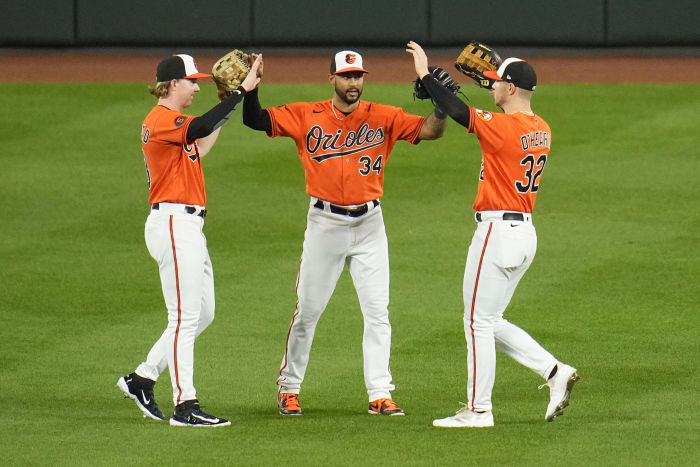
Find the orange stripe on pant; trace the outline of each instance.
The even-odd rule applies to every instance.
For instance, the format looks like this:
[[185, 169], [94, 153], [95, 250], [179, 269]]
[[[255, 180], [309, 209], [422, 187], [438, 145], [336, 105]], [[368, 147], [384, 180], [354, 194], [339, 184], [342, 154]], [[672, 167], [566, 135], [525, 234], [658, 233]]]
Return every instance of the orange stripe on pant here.
[[472, 340], [472, 353], [473, 363], [472, 386], [471, 410], [474, 411], [474, 403], [476, 391], [476, 374], [477, 370], [476, 363], [476, 354], [475, 337], [473, 325], [474, 321], [474, 314], [475, 304], [479, 281], [480, 273], [485, 252], [493, 225], [493, 223], [491, 222], [485, 239], [476, 276], [472, 300], [470, 318], [470, 325]]
[[[297, 316], [298, 316], [299, 311], [295, 311], [293, 315], [291, 323], [289, 327], [286, 341], [285, 346], [284, 362], [279, 371], [280, 375], [282, 374], [288, 363], [287, 357], [288, 351], [289, 338], [291, 333], [292, 326], [293, 326]], [[298, 303], [297, 301], [297, 305], [298, 307]]]
[[182, 392], [179, 382], [178, 364], [177, 355], [177, 345], [181, 320], [181, 302], [179, 282], [179, 278], [177, 258], [175, 244], [173, 228], [173, 217], [171, 214], [169, 220], [171, 240], [175, 270], [175, 276], [177, 296], [178, 306], [178, 321], [174, 338], [174, 360], [175, 366], [174, 370], [176, 383], [178, 390], [177, 404], [179, 405]]

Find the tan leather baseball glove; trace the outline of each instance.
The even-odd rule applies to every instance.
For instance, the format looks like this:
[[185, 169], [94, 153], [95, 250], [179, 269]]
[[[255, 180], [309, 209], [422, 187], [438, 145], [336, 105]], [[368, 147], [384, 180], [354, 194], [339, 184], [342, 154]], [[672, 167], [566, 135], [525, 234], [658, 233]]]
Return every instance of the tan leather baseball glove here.
[[212, 77], [217, 87], [219, 99], [222, 100], [228, 96], [231, 92], [237, 89], [248, 74], [252, 63], [255, 57], [253, 54], [247, 54], [236, 48], [222, 57], [215, 63], [212, 69]]
[[463, 50], [458, 57], [455, 63], [455, 67], [461, 72], [475, 81], [478, 86], [488, 89], [492, 89], [493, 81], [482, 74], [486, 71], [496, 71], [502, 62], [498, 53], [490, 47], [485, 44], [475, 41], [471, 41]]

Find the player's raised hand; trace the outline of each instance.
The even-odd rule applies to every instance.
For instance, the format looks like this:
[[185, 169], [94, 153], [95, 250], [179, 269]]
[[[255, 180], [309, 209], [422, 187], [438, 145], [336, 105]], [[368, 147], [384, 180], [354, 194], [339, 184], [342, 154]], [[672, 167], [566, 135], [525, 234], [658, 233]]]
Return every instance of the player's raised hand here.
[[[253, 63], [258, 57], [259, 56], [261, 57], [261, 61], [260, 65], [258, 69], [257, 75], [262, 79], [263, 75], [263, 69], [264, 61], [261, 54], [251, 53]], [[251, 65], [252, 67], [252, 62]]]
[[262, 79], [262, 69], [263, 59], [262, 54], [257, 54], [251, 66], [251, 68], [248, 74], [244, 80], [240, 85], [249, 92], [254, 89], [258, 86]]
[[428, 65], [428, 60], [427, 56], [421, 46], [417, 43], [413, 41], [408, 41], [406, 52], [412, 54], [414, 59], [414, 64], [416, 72], [419, 78], [423, 78], [425, 75], [429, 74]]

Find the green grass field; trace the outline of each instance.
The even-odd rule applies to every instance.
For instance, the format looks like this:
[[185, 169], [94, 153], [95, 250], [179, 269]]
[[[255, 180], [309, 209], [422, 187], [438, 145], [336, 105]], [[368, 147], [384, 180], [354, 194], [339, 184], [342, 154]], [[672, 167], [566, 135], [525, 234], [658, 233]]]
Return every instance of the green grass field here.
[[[482, 430], [441, 430], [430, 427], [432, 419], [452, 414], [466, 398], [466, 349], [462, 327], [461, 283], [467, 248], [475, 226], [471, 211], [481, 157], [477, 140], [451, 121], [444, 139], [415, 146], [399, 142], [388, 162], [383, 207], [390, 243], [394, 397], [409, 415], [392, 418], [368, 416], [361, 357], [362, 318], [349, 275], [345, 272], [318, 327], [301, 399], [306, 415], [290, 419], [277, 415], [275, 382], [295, 301], [295, 282], [307, 211], [302, 169], [291, 139], [270, 139], [241, 125], [239, 109], [204, 162], [210, 211], [205, 228], [216, 273], [217, 320], [197, 341], [195, 384], [206, 411], [232, 419], [232, 427], [213, 430], [178, 429], [142, 417], [132, 401], [123, 399], [114, 382], [141, 362], [166, 323], [156, 264], [146, 250], [142, 230], [148, 212], [146, 176], [139, 142], [140, 124], [154, 102], [143, 84], [0, 84], [2, 142], [0, 249], [0, 392], [5, 412], [0, 428], [2, 465], [608, 465], [696, 465], [700, 450], [699, 302], [700, 244], [700, 138], [697, 128], [700, 85], [543, 85], [535, 93], [534, 109], [552, 125], [553, 143], [534, 216], [539, 238], [538, 256], [516, 293], [505, 317], [527, 330], [558, 358], [578, 367], [581, 377], [565, 416], [550, 424], [543, 420], [549, 392], [537, 390], [540, 378], [500, 353], [494, 395], [495, 428]], [[331, 97], [328, 85], [262, 85], [262, 106]], [[404, 107], [408, 112], [428, 114], [431, 104], [412, 100], [409, 85], [367, 84], [363, 98]], [[165, 414], [172, 412], [170, 380], [165, 373], [156, 387], [156, 396]], [[205, 86], [189, 113], [201, 114], [215, 102], [214, 86]], [[488, 94], [469, 87], [472, 105], [496, 111]]]

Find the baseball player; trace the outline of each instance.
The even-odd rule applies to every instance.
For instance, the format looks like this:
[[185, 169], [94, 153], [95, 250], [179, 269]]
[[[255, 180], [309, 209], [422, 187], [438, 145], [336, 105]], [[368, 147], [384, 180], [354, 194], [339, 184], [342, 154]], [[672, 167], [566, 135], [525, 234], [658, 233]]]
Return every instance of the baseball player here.
[[408, 114], [399, 108], [361, 100], [365, 73], [362, 56], [355, 51], [343, 50], [332, 55], [328, 80], [333, 89], [333, 98], [319, 102], [300, 102], [262, 110], [256, 90], [248, 93], [244, 101], [243, 123], [254, 129], [264, 131], [271, 137], [286, 136], [294, 139], [305, 174], [307, 193], [310, 197], [305, 236], [297, 281], [298, 301], [291, 322], [278, 380], [278, 404], [281, 415], [302, 415], [298, 397], [307, 366], [316, 325], [328, 302], [346, 263], [354, 282], [364, 319], [363, 351], [364, 357], [364, 376], [369, 398], [369, 414], [404, 415], [404, 411], [390, 398], [394, 387], [390, 370], [391, 325], [389, 319], [389, 270], [387, 238], [380, 204], [386, 163], [396, 142], [401, 139], [417, 145], [420, 141], [439, 138], [444, 132], [446, 115], [439, 119], [432, 113], [427, 117]]
[[406, 50], [413, 55], [416, 72], [424, 85], [440, 108], [477, 137], [482, 150], [482, 165], [474, 207], [477, 228], [468, 251], [463, 284], [465, 334], [468, 347], [468, 403], [453, 416], [433, 421], [435, 427], [488, 427], [494, 425], [491, 398], [496, 366], [496, 345], [507, 354], [545, 379], [543, 386], [550, 386], [550, 399], [545, 416], [546, 421], [553, 421], [568, 406], [571, 389], [579, 378], [576, 368], [560, 362], [524, 331], [502, 317], [519, 281], [534, 259], [537, 241], [532, 214], [543, 170], [548, 159], [551, 145], [551, 130], [546, 121], [532, 111], [530, 101], [537, 82], [535, 71], [527, 62], [517, 58], [507, 58], [496, 71], [483, 73], [487, 78], [494, 81], [490, 92], [496, 105], [505, 113], [493, 113], [466, 106], [461, 100], [440, 86], [428, 72], [426, 54], [418, 44], [410, 41]]
[[157, 82], [150, 90], [158, 99], [158, 105], [151, 110], [142, 124], [141, 141], [148, 176], [150, 213], [145, 224], [145, 238], [148, 250], [159, 266], [162, 289], [168, 313], [168, 326], [143, 361], [132, 374], [119, 378], [117, 385], [127, 397], [133, 399], [146, 418], [165, 420], [154, 398], [153, 386], [165, 367], [169, 366], [173, 392], [174, 412], [169, 425], [217, 427], [230, 425], [230, 421], [208, 414], [201, 410], [193, 383], [193, 354], [195, 338], [213, 321], [215, 308], [213, 271], [203, 230], [206, 213], [206, 196], [201, 161], [217, 140], [221, 127], [229, 118], [246, 93], [256, 87], [260, 80], [257, 74], [262, 58], [256, 59], [249, 74], [238, 89], [202, 116], [196, 117], [184, 114], [183, 110], [191, 105], [195, 94], [200, 90], [197, 80], [211, 75], [198, 72], [193, 57], [180, 53], [164, 59], [157, 67]]

